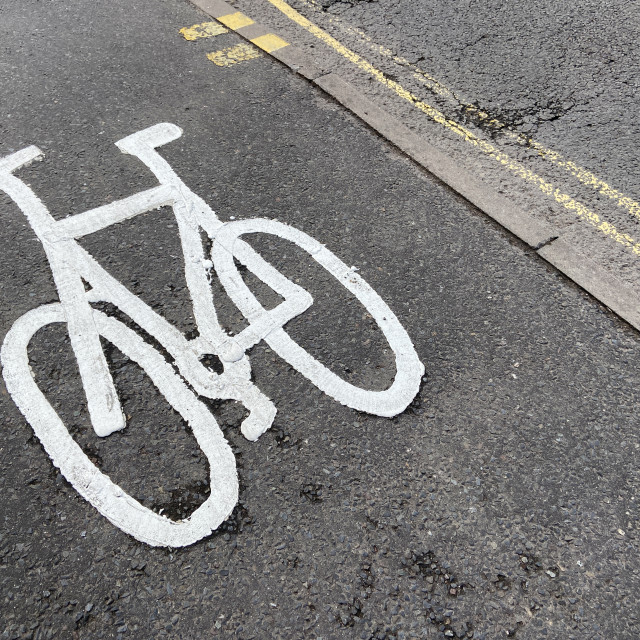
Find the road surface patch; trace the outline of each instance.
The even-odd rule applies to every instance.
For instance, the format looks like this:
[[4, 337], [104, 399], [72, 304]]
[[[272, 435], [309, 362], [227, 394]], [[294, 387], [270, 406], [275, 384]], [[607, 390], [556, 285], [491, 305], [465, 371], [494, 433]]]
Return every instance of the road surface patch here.
[[207, 54], [207, 58], [216, 65], [222, 67], [227, 67], [238, 63], [245, 62], [261, 57], [262, 53], [257, 49], [251, 45], [246, 43], [240, 43], [240, 44], [213, 52]]

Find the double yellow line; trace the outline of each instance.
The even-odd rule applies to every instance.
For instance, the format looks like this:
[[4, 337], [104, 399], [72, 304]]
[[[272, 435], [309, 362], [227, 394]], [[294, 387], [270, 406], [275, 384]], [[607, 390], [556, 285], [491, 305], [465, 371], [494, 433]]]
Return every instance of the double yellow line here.
[[[499, 131], [505, 136], [525, 147], [535, 150], [540, 157], [565, 170], [580, 182], [612, 200], [631, 215], [640, 220], [640, 203], [616, 189], [590, 171], [567, 159], [560, 153], [545, 146], [524, 134], [509, 130], [507, 124], [483, 111], [463, 98], [456, 92], [445, 86], [424, 70], [382, 45], [376, 43], [363, 31], [345, 23], [337, 16], [327, 15], [328, 20], [339, 28], [363, 41], [374, 52], [390, 59], [395, 63], [412, 70], [414, 78], [425, 85], [434, 93], [454, 103], [471, 120], [480, 126]], [[322, 11], [316, 0], [298, 0], [315, 11]]]
[[[635, 257], [640, 257], [640, 243], [629, 234], [618, 231], [614, 225], [604, 219], [578, 200], [563, 192], [550, 181], [535, 173], [488, 141], [480, 137], [419, 98], [397, 82], [391, 79], [361, 56], [344, 45], [298, 12], [283, 0], [267, 0], [290, 19], [330, 47], [340, 55], [371, 76], [384, 86], [425, 114], [432, 120], [455, 134], [499, 163], [515, 176], [537, 187], [543, 194], [591, 225], [601, 233], [630, 250]], [[591, 173], [572, 162], [564, 160], [561, 155], [525, 137], [528, 144], [537, 150], [542, 157], [567, 170], [580, 181], [612, 199], [634, 216], [640, 217], [640, 204], [611, 187]], [[429, 81], [436, 81], [425, 75]], [[448, 89], [442, 88], [452, 95]]]

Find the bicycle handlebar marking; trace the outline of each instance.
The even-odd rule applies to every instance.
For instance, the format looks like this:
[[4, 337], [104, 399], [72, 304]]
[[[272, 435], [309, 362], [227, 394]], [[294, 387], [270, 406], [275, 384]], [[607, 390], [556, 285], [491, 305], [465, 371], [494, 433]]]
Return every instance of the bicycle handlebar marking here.
[[[302, 231], [274, 220], [254, 219], [223, 223], [203, 200], [191, 191], [155, 149], [180, 137], [183, 131], [173, 124], [162, 123], [133, 134], [115, 143], [122, 152], [137, 156], [157, 178], [160, 185], [123, 199], [56, 222], [34, 192], [12, 172], [43, 156], [33, 145], [0, 160], [0, 188], [19, 206], [44, 247], [61, 302], [34, 309], [17, 320], [4, 339], [0, 355], [7, 389], [55, 464], [79, 493], [117, 527], [149, 545], [178, 547], [189, 545], [211, 533], [229, 516], [238, 499], [238, 482], [234, 456], [213, 415], [198, 397], [239, 400], [250, 413], [240, 426], [245, 438], [254, 441], [271, 426], [277, 411], [273, 403], [252, 383], [248, 350], [262, 340], [322, 391], [348, 407], [389, 418], [402, 412], [417, 394], [424, 369], [408, 335], [391, 310], [371, 287], [328, 249]], [[185, 520], [173, 521], [146, 508], [101, 473], [80, 449], [32, 377], [26, 349], [36, 332], [51, 323], [66, 323], [79, 369], [93, 428], [101, 438], [127, 426], [99, 338], [104, 337], [145, 370], [158, 390], [192, 427], [195, 438], [209, 461], [211, 493], [208, 499]], [[396, 377], [385, 391], [369, 391], [345, 382], [290, 338], [283, 326], [314, 304], [312, 296], [264, 260], [241, 236], [252, 233], [276, 235], [302, 248], [360, 301], [381, 328], [396, 358]], [[191, 341], [108, 273], [77, 243], [76, 239], [162, 206], [172, 206], [184, 255], [185, 275], [199, 336]], [[236, 336], [229, 336], [218, 321], [209, 281], [211, 265], [231, 300], [248, 320], [248, 326]], [[161, 354], [123, 323], [93, 308], [90, 304], [102, 301], [114, 305], [162, 345], [175, 361], [179, 375]], [[235, 259], [284, 299], [277, 307], [266, 311], [246, 285], [235, 266]], [[213, 373], [199, 361], [208, 352], [217, 355], [223, 364], [223, 373]], [[201, 231], [213, 241], [210, 256], [205, 255]], [[83, 280], [92, 286], [86, 292]]]

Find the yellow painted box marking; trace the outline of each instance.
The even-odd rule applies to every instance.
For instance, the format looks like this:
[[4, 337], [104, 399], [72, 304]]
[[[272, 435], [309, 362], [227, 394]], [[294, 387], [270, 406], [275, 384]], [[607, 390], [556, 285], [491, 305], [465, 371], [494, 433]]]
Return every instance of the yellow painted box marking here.
[[226, 67], [260, 57], [262, 55], [259, 50], [247, 43], [242, 43], [235, 46], [207, 54], [208, 59], [218, 66], [222, 67]]
[[289, 43], [274, 34], [267, 34], [251, 39], [251, 42], [266, 52], [270, 53], [279, 49], [289, 46]]
[[231, 29], [235, 30], [240, 28], [254, 24], [253, 20], [244, 14], [240, 12], [235, 13], [216, 18], [217, 20], [225, 25]]

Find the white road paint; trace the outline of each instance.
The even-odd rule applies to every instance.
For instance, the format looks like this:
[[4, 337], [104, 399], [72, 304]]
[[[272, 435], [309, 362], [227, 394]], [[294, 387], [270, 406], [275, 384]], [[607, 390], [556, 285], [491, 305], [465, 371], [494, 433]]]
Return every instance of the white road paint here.
[[97, 311], [92, 315], [96, 328], [101, 335], [144, 369], [160, 392], [180, 415], [188, 422], [199, 445], [209, 461], [211, 494], [208, 499], [184, 521], [176, 522], [155, 513], [138, 502], [96, 468], [72, 437], [58, 415], [34, 381], [29, 365], [27, 347], [34, 334], [45, 325], [67, 321], [62, 304], [55, 303], [32, 310], [19, 319], [6, 336], [2, 352], [3, 372], [7, 388], [55, 464], [79, 493], [115, 525], [138, 539], [151, 545], [178, 547], [192, 544], [213, 531], [230, 515], [238, 499], [238, 483], [234, 456], [212, 414], [157, 351], [124, 324]]
[[[231, 399], [241, 402], [250, 413], [240, 427], [245, 438], [254, 441], [271, 426], [277, 410], [271, 401], [250, 381], [251, 369], [246, 351], [263, 339], [286, 361], [328, 395], [348, 407], [389, 418], [402, 412], [416, 395], [424, 369], [407, 334], [392, 311], [366, 282], [327, 248], [303, 232], [277, 221], [254, 219], [222, 223], [206, 203], [189, 189], [154, 149], [179, 138], [182, 132], [176, 125], [161, 123], [116, 142], [123, 153], [135, 155], [154, 173], [160, 185], [129, 197], [56, 222], [34, 192], [12, 172], [43, 156], [34, 145], [0, 160], [0, 188], [17, 203], [44, 246], [61, 302], [32, 310], [17, 320], [5, 338], [0, 355], [7, 388], [55, 464], [81, 495], [118, 527], [149, 545], [177, 547], [190, 545], [216, 529], [230, 514], [238, 499], [238, 482], [233, 454], [214, 418], [197, 395], [215, 399]], [[105, 338], [142, 367], [162, 395], [187, 420], [210, 465], [211, 497], [185, 520], [175, 522], [142, 506], [95, 467], [74, 440], [36, 383], [29, 366], [27, 347], [37, 331], [51, 323], [66, 323], [82, 380], [93, 428], [102, 438], [127, 425], [99, 339]], [[288, 240], [307, 252], [361, 302], [381, 328], [397, 360], [394, 383], [384, 391], [364, 390], [341, 379], [290, 338], [283, 325], [313, 305], [313, 296], [281, 274], [240, 238], [250, 233], [266, 233]], [[185, 274], [199, 334], [191, 341], [108, 273], [75, 240], [164, 205], [172, 207], [177, 222], [185, 263]], [[249, 324], [239, 335], [229, 336], [218, 322], [210, 285], [212, 269]], [[123, 323], [91, 307], [91, 302], [110, 302], [162, 345], [175, 361], [180, 376], [153, 347]], [[266, 311], [247, 287], [234, 264], [234, 258], [284, 299], [276, 308]], [[225, 366], [222, 374], [213, 373], [199, 361], [204, 354], [216, 354]], [[201, 230], [212, 239], [211, 256], [204, 255]], [[84, 279], [92, 288], [85, 292]]]
[[[409, 337], [391, 310], [363, 279], [319, 242], [299, 230], [279, 222], [262, 219], [250, 219], [225, 223], [213, 237], [212, 255], [215, 271], [229, 296], [251, 324], [236, 338], [246, 350], [263, 339], [286, 361], [328, 395], [351, 408], [381, 416], [392, 417], [403, 411], [416, 395], [421, 377], [424, 371]], [[289, 319], [286, 313], [278, 313], [283, 304], [269, 312], [264, 309], [246, 285], [234, 263], [234, 256], [255, 273], [257, 265], [253, 263], [254, 252], [237, 238], [247, 233], [267, 233], [291, 241], [307, 252], [361, 302], [382, 330], [395, 356], [397, 373], [392, 386], [383, 391], [367, 391], [345, 381], [332, 372], [291, 339], [282, 327]], [[287, 300], [300, 295], [300, 305], [310, 306], [312, 300], [308, 293], [273, 269], [268, 273], [261, 273], [260, 278]]]

